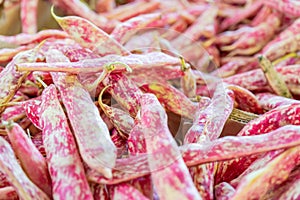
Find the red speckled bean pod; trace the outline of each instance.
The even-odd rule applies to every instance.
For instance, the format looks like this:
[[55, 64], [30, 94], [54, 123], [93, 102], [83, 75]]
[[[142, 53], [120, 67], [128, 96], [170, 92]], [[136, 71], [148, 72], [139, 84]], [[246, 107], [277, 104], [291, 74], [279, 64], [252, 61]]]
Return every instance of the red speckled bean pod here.
[[146, 153], [147, 150], [146, 149], [145, 139], [143, 135], [143, 128], [141, 125], [140, 119], [136, 119], [135, 124], [129, 135], [127, 143], [128, 143], [128, 150], [131, 156], [132, 155], [136, 155], [142, 153]]
[[217, 7], [211, 7], [205, 11], [189, 28], [187, 28], [185, 32], [172, 41], [172, 46], [176, 47], [177, 49], [181, 49], [186, 46], [191, 44], [197, 40], [202, 36], [210, 37], [214, 36], [216, 32], [215, 25], [215, 19], [217, 15], [218, 9]]
[[[240, 136], [253, 135], [264, 134], [278, 129], [283, 126], [283, 130], [286, 125], [292, 124], [295, 125], [300, 125], [300, 119], [297, 114], [300, 108], [300, 104], [293, 104], [291, 105], [279, 107], [268, 112], [262, 115], [258, 118], [253, 120], [246, 125], [238, 134]], [[218, 170], [218, 178], [222, 179], [222, 181], [229, 181], [235, 178], [245, 170], [258, 156], [253, 156], [248, 158], [246, 157], [230, 161], [226, 163], [221, 163]]]
[[227, 89], [226, 85], [219, 84], [216, 89], [213, 97], [209, 105], [205, 108], [200, 107], [196, 114], [198, 115], [194, 120], [193, 125], [186, 135], [184, 140], [186, 144], [189, 143], [199, 143], [204, 142], [208, 140], [213, 140], [218, 139], [220, 135], [227, 119], [232, 111], [234, 103], [234, 95], [231, 90]]
[[31, 140], [41, 154], [45, 157], [46, 157], [45, 147], [44, 146], [42, 136], [42, 132], [38, 132], [40, 133], [36, 133], [33, 137], [32, 135]]
[[[88, 166], [98, 171], [108, 177], [111, 177], [111, 168], [115, 166], [116, 153], [116, 149], [109, 136], [109, 131], [106, 125], [100, 116], [97, 108], [91, 98], [88, 92], [84, 89], [75, 76], [58, 73], [51, 73], [51, 75], [55, 84], [58, 88], [60, 92], [62, 100], [67, 112], [70, 123], [71, 123], [81, 156]], [[56, 50], [49, 50], [46, 54], [47, 62], [55, 62], [60, 61], [67, 62], [68, 60], [62, 53]], [[93, 127], [89, 125], [93, 123]]]
[[263, 134], [289, 124], [298, 125], [300, 124], [300, 116], [297, 114], [300, 108], [300, 104], [292, 104], [286, 106], [278, 107], [262, 115], [258, 118], [254, 120], [249, 123], [240, 131], [238, 135], [243, 136], [248, 135], [252, 135]]
[[22, 28], [22, 32], [25, 33], [33, 34], [37, 32], [37, 14], [38, 4], [38, 0], [21, 0], [21, 16]]
[[221, 50], [226, 51], [232, 51], [228, 54], [231, 56], [236, 55], [250, 55], [257, 52], [265, 46], [269, 40], [271, 40], [279, 26], [280, 26], [280, 17], [278, 13], [273, 13], [267, 18], [265, 22], [262, 23], [255, 27], [253, 27], [251, 31], [247, 32], [244, 34], [236, 41], [231, 45], [229, 46], [225, 46], [221, 47]]
[[23, 79], [25, 79], [27, 73], [25, 72], [19, 72], [15, 71], [15, 64], [23, 62], [34, 62], [37, 58], [37, 54], [36, 49], [32, 49], [34, 50], [30, 50], [20, 53], [16, 56], [14, 58], [1, 72], [0, 75], [0, 104], [2, 103], [6, 103], [12, 99], [15, 93], [21, 85], [20, 83], [22, 83]]
[[258, 93], [260, 94], [256, 94], [257, 100], [258, 98], [259, 103], [262, 107], [263, 109], [267, 110], [271, 110], [278, 107], [288, 105], [294, 104], [298, 103], [299, 105], [300, 101], [297, 100], [284, 97], [269, 93]]
[[39, 121], [40, 115], [39, 117], [40, 107], [41, 102], [40, 98], [36, 98], [38, 99], [32, 99], [22, 102], [22, 106], [25, 112], [27, 117], [37, 128], [42, 129], [42, 128], [39, 123]]
[[235, 100], [238, 105], [236, 106], [240, 109], [249, 112], [261, 114], [263, 111], [261, 106], [258, 100], [254, 94], [248, 90], [244, 88], [234, 85], [228, 85], [227, 88], [233, 91]]
[[[87, 58], [82, 60], [78, 62], [54, 62], [50, 64], [48, 63], [26, 63], [26, 62], [18, 64], [16, 67], [18, 71], [31, 71], [62, 72], [66, 72], [74, 74], [85, 73], [95, 73], [103, 71], [103, 66], [107, 65], [107, 63], [117, 62], [115, 65], [118, 66], [118, 63], [123, 63], [128, 65], [134, 70], [134, 69], [147, 71], [151, 69], [151, 68], [160, 69], [164, 67], [168, 68], [168, 67], [176, 65], [180, 65], [180, 59], [168, 55], [160, 52], [153, 52], [146, 55], [138, 55], [132, 54], [128, 56], [110, 55], [105, 56], [100, 58], [92, 59]], [[175, 70], [177, 75], [178, 76], [180, 75], [179, 70]], [[120, 66], [124, 67], [123, 64]], [[181, 74], [182, 77], [182, 71]]]
[[275, 151], [272, 151], [265, 153], [258, 158], [242, 173], [236, 178], [230, 182], [231, 185], [236, 188], [243, 178], [247, 175], [259, 169], [264, 167], [265, 166], [272, 160], [277, 156], [283, 152], [285, 150], [279, 150]]
[[[300, 131], [299, 126], [294, 126], [291, 125], [282, 127], [268, 133], [260, 135], [238, 137], [234, 136], [226, 136], [210, 142], [206, 142], [205, 144], [189, 144], [180, 147], [180, 151], [185, 162], [188, 167], [194, 166], [211, 162], [218, 162], [262, 153], [296, 146], [300, 144]], [[107, 179], [101, 174], [94, 171], [90, 171], [87, 176], [90, 181], [103, 184], [115, 184], [144, 176], [150, 173], [148, 164], [147, 163], [147, 155], [142, 154], [142, 155], [117, 160], [115, 168], [113, 170], [113, 175], [111, 179]]]
[[124, 139], [124, 135], [122, 138], [123, 133], [119, 133], [121, 132], [116, 129], [113, 129], [111, 132], [111, 139], [115, 146], [116, 146], [117, 150], [117, 157], [123, 157], [121, 156], [125, 153], [126, 149], [126, 139]]
[[270, 15], [272, 10], [271, 8], [267, 6], [263, 6], [257, 14], [253, 19], [250, 24], [252, 26], [256, 26], [264, 22], [269, 15]]
[[158, 196], [162, 199], [172, 199], [176, 198], [185, 199], [201, 199], [192, 181], [187, 168], [184, 163], [177, 146], [167, 126], [167, 115], [157, 99], [153, 94], [144, 94], [141, 98], [141, 122], [145, 139], [149, 164], [151, 172], [151, 177]]
[[46, 39], [51, 38], [60, 39], [67, 38], [68, 36], [68, 34], [66, 32], [58, 30], [52, 29], [46, 29], [48, 30], [43, 30], [39, 32], [34, 34], [22, 33], [12, 36], [8, 36], [0, 35], [0, 41], [4, 41], [7, 43], [9, 43], [19, 45], [23, 45], [33, 43], [37, 43], [41, 42]]
[[4, 48], [0, 49], [0, 63], [3, 63], [11, 61], [15, 55], [16, 56], [19, 53], [33, 48], [35, 46], [31, 44], [29, 45], [22, 46], [15, 48]]
[[123, 45], [135, 34], [139, 31], [146, 27], [154, 21], [160, 18], [162, 16], [161, 15], [157, 13], [152, 13], [154, 14], [150, 14], [140, 15], [136, 17], [130, 19], [116, 26], [116, 27], [110, 35], [113, 38], [118, 42]]
[[[204, 143], [213, 140], [217, 139], [220, 135], [227, 119], [232, 111], [234, 102], [233, 96], [233, 92], [227, 89], [223, 84], [219, 84], [216, 89], [214, 95], [210, 104], [205, 108], [200, 107], [196, 114], [198, 115], [195, 119], [192, 127], [188, 131], [185, 136], [184, 141], [186, 143]], [[215, 166], [213, 162], [209, 164], [194, 166], [189, 169], [194, 182], [198, 191], [203, 199], [213, 199], [214, 175], [214, 170]]]
[[1, 115], [1, 119], [2, 117], [1, 121], [3, 120], [7, 121], [11, 120], [16, 121], [21, 119], [24, 118], [24, 114], [25, 114], [23, 107], [20, 105], [14, 105], [14, 106], [6, 108], [4, 112]]
[[264, 4], [276, 9], [286, 14], [296, 17], [300, 17], [300, 3], [298, 1], [294, 0], [269, 0], [267, 1], [263, 1]]
[[238, 29], [233, 31], [226, 31], [219, 34], [216, 38], [214, 42], [219, 45], [224, 45], [229, 44], [233, 42], [239, 38], [244, 34], [252, 29], [251, 27], [242, 27]]
[[299, 187], [300, 185], [300, 169], [299, 167], [292, 171], [287, 180], [279, 185], [276, 186], [272, 191], [268, 192], [268, 194], [264, 196], [264, 199], [276, 199], [280, 200], [293, 199], [299, 199], [300, 195]]
[[227, 77], [243, 72], [241, 71], [246, 71], [251, 70], [257, 68], [258, 64], [257, 59], [252, 57], [230, 57], [232, 58], [231, 60], [212, 72], [210, 73], [213, 75], [221, 77]]
[[66, 10], [71, 13], [86, 19], [90, 21], [97, 26], [107, 32], [111, 32], [118, 22], [117, 21], [109, 20], [105, 17], [94, 12], [83, 2], [79, 0], [52, 0], [54, 4], [63, 9], [64, 10]]
[[196, 78], [191, 69], [190, 68], [184, 71], [184, 75], [181, 79], [181, 85], [183, 92], [187, 97], [192, 98], [196, 96], [196, 87], [197, 89], [196, 82]]
[[224, 30], [230, 27], [231, 26], [238, 24], [238, 23], [254, 14], [261, 8], [262, 4], [262, 2], [261, 1], [257, 1], [247, 6], [242, 10], [240, 10], [231, 17], [228, 18], [223, 21], [222, 21], [220, 26], [221, 30]]
[[132, 199], [139, 200], [145, 200], [149, 199], [147, 198], [138, 190], [131, 185], [127, 183], [120, 183], [122, 184], [115, 185], [111, 190], [111, 199], [114, 200], [119, 200], [124, 199], [128, 200]]
[[299, 43], [300, 39], [300, 33], [298, 33], [293, 35], [278, 41], [279, 42], [275, 42], [272, 44], [263, 48], [262, 52], [269, 60], [273, 61], [285, 55], [290, 53], [299, 51], [300, 47]]
[[[267, 91], [272, 92], [271, 88], [269, 87], [266, 79], [262, 70], [260, 69], [256, 69], [250, 71], [234, 75], [223, 79], [226, 83], [237, 85], [244, 88], [254, 92], [263, 92]], [[299, 65], [292, 65], [288, 66], [280, 67], [275, 67], [275, 68], [282, 76], [289, 89], [292, 93], [297, 95], [300, 94], [299, 91], [296, 86], [300, 83], [299, 82], [298, 78], [300, 71]]]
[[177, 114], [190, 119], [193, 119], [196, 111], [197, 105], [195, 104], [181, 92], [171, 85], [169, 84], [165, 85], [158, 83], [153, 83], [149, 84], [146, 84], [141, 87], [145, 92], [149, 92], [155, 94], [162, 104], [164, 104], [167, 109]]
[[159, 67], [153, 66], [153, 67], [149, 68], [151, 67], [138, 68], [134, 69], [132, 73], [128, 74], [128, 76], [134, 83], [140, 87], [141, 86], [148, 83], [157, 82], [163, 84], [167, 84], [167, 81], [173, 79], [179, 78], [183, 76], [184, 72], [182, 71], [180, 66], [163, 66]]
[[139, 99], [142, 94], [143, 94], [141, 90], [136, 86], [134, 82], [129, 79], [124, 73], [113, 73], [115, 72], [109, 74], [108, 77], [104, 79], [103, 84], [107, 86], [111, 85], [107, 90], [118, 103], [133, 117], [135, 117], [139, 108]]
[[64, 199], [68, 198], [77, 199], [92, 199], [93, 197], [86, 179], [84, 170], [76, 145], [73, 135], [68, 124], [67, 119], [59, 102], [56, 89], [54, 85], [51, 85], [45, 89], [42, 94], [41, 113], [40, 123], [43, 128], [43, 137], [48, 163], [49, 172], [52, 180], [53, 194], [53, 199]]
[[0, 167], [1, 171], [5, 174], [8, 180], [12, 185], [18, 194], [18, 196], [23, 198], [27, 200], [34, 199], [46, 200], [50, 199], [46, 194], [30, 181], [30, 180], [22, 169], [17, 160], [12, 149], [8, 143], [1, 136], [0, 138], [0, 158], [1, 162], [0, 163]]
[[108, 106], [102, 102], [102, 97], [104, 90], [105, 89], [103, 89], [99, 96], [98, 101], [101, 108], [104, 112], [106, 116], [110, 119], [110, 121], [114, 126], [116, 128], [123, 133], [127, 135], [130, 133], [134, 125], [134, 120], [129, 114], [122, 110], [117, 108]]
[[300, 27], [300, 19], [296, 19], [290, 26], [285, 29], [277, 36], [264, 47], [264, 51], [277, 42], [278, 42], [298, 34], [300, 33], [299, 29]]
[[266, 192], [277, 184], [279, 184], [286, 180], [291, 171], [300, 163], [300, 146], [291, 148], [287, 150], [275, 158], [266, 165], [260, 169], [253, 172], [247, 175], [242, 179], [235, 192], [231, 199], [235, 200], [242, 199], [254, 199], [262, 197]]
[[[127, 142], [128, 146], [128, 151], [131, 156], [140, 154], [144, 154], [145, 155], [147, 153], [145, 137], [143, 133], [144, 129], [141, 122], [140, 116], [138, 115], [135, 120], [135, 124], [129, 135]], [[131, 181], [131, 184], [140, 190], [144, 195], [150, 199], [153, 199], [153, 186], [150, 174], [146, 176], [135, 179]]]
[[104, 55], [111, 54], [127, 55], [130, 53], [126, 49], [109, 35], [86, 19], [79, 17], [74, 16], [62, 17], [55, 16], [54, 12], [53, 14], [55, 19], [65, 32], [69, 34], [69, 36], [77, 42], [84, 47], [92, 50], [93, 52], [102, 56]]
[[51, 181], [48, 170], [46, 161], [45, 159], [32, 142], [28, 137], [24, 130], [16, 123], [9, 123], [6, 129], [13, 149], [15, 153], [19, 160], [22, 167], [28, 176], [32, 181], [35, 184], [44, 191], [47, 195], [51, 196], [52, 192]]
[[139, 1], [130, 3], [124, 5], [113, 10], [106, 14], [104, 15], [109, 19], [115, 19], [123, 22], [124, 21], [136, 16], [143, 14], [148, 13], [155, 10], [160, 6], [160, 2], [158, 1]]

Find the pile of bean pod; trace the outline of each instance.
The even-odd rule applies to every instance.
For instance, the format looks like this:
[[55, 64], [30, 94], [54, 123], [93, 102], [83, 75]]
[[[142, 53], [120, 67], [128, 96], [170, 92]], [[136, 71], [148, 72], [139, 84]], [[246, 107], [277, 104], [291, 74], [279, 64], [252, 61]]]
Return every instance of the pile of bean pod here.
[[38, 0], [22, 0], [18, 1], [0, 0], [0, 15], [20, 6], [22, 33], [12, 36], [0, 35], [0, 112], [1, 116], [0, 133], [0, 199], [101, 199], [142, 199], [180, 200], [191, 199], [223, 200], [227, 199], [242, 200], [252, 199], [269, 200], [300, 200], [300, 58], [300, 5], [297, 0], [160, 0], [115, 1], [111, 0], [82, 1], [78, 0], [52, 0], [51, 14], [61, 29], [46, 29], [38, 27]]

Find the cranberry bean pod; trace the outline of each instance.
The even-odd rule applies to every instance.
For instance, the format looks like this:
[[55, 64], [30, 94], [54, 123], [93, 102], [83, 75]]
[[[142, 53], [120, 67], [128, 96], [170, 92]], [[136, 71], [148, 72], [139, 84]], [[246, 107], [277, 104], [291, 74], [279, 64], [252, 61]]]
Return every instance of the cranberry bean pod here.
[[115, 146], [116, 146], [117, 150], [117, 157], [122, 157], [123, 154], [126, 153], [126, 139], [124, 138], [124, 134], [120, 131], [116, 129], [113, 129], [111, 132], [111, 139]]
[[[169, 67], [175, 65], [180, 65], [180, 59], [176, 58], [160, 52], [153, 52], [146, 55], [138, 55], [132, 54], [128, 56], [121, 56], [113, 54], [114, 55], [108, 55], [100, 58], [92, 59], [87, 58], [78, 62], [54, 62], [50, 64], [48, 63], [21, 63], [16, 66], [17, 71], [35, 71], [58, 72], [66, 72], [74, 74], [85, 73], [94, 73], [103, 71], [103, 67], [109, 63], [115, 62], [122, 63], [129, 65], [133, 69], [148, 70], [151, 68], [155, 68], [159, 69], [163, 67]], [[118, 63], [114, 65], [118, 68]], [[121, 67], [125, 66], [122, 64]]]
[[300, 162], [300, 147], [295, 147], [287, 150], [275, 158], [266, 165], [260, 169], [253, 172], [247, 175], [242, 179], [235, 192], [231, 199], [245, 199], [258, 198], [262, 196], [267, 192], [269, 188], [272, 188], [275, 184], [279, 184], [286, 180], [289, 174]]
[[233, 31], [226, 31], [221, 33], [216, 37], [214, 42], [219, 45], [224, 45], [232, 43], [242, 36], [244, 34], [248, 32], [253, 28], [250, 27], [243, 27]]
[[108, 34], [86, 19], [79, 17], [74, 16], [62, 17], [57, 16], [52, 12], [53, 16], [58, 23], [66, 33], [68, 33], [70, 37], [84, 47], [91, 49], [95, 53], [101, 55], [113, 54], [113, 53], [121, 55], [128, 55], [129, 53], [123, 46], [116, 41]]
[[238, 105], [236, 106], [240, 109], [249, 112], [261, 114], [263, 112], [262, 108], [259, 103], [258, 100], [254, 94], [248, 90], [238, 86], [234, 85], [228, 85], [227, 88], [233, 91], [234, 95], [235, 101]]
[[17, 160], [12, 149], [8, 143], [1, 136], [0, 138], [0, 147], [1, 145], [0, 152], [0, 161], [1, 159], [0, 166], [1, 170], [6, 176], [8, 180], [12, 185], [16, 191], [19, 197], [22, 197], [22, 199], [30, 200], [31, 199], [41, 199], [46, 200], [50, 199], [46, 194], [30, 181], [30, 180], [22, 169]]
[[28, 72], [19, 72], [15, 71], [15, 65], [16, 63], [25, 62], [34, 62], [37, 58], [37, 54], [36, 49], [32, 49], [34, 50], [30, 50], [20, 53], [16, 56], [14, 58], [1, 72], [0, 75], [0, 102], [1, 104], [9, 102], [13, 97], [15, 93], [21, 85], [24, 79], [28, 76]]
[[66, 32], [58, 30], [52, 29], [46, 29], [48, 30], [43, 30], [33, 34], [23, 33], [18, 34], [13, 36], [8, 36], [0, 35], [0, 41], [4, 41], [8, 43], [19, 45], [24, 45], [33, 43], [37, 43], [41, 42], [46, 39], [50, 38], [63, 39], [68, 37], [68, 35]]
[[21, 16], [22, 28], [22, 32], [25, 33], [33, 34], [37, 32], [37, 14], [38, 0], [21, 0]]
[[73, 135], [68, 124], [67, 119], [58, 100], [56, 89], [54, 85], [51, 85], [45, 89], [42, 94], [41, 113], [40, 123], [43, 128], [43, 140], [45, 147], [48, 163], [49, 172], [52, 180], [53, 194], [53, 199], [64, 199], [68, 198], [79, 199], [92, 199], [92, 195], [90, 188], [86, 179], [84, 170], [76, 145]]
[[184, 163], [177, 146], [167, 126], [167, 116], [163, 108], [153, 94], [144, 94], [141, 98], [141, 123], [144, 129], [144, 137], [145, 137], [148, 160], [151, 172], [151, 177], [156, 191], [160, 198], [165, 199], [172, 199], [176, 198], [189, 199], [201, 199], [192, 181], [187, 168]]
[[288, 38], [291, 37], [293, 37], [293, 35], [296, 35], [300, 33], [299, 31], [300, 25], [300, 19], [296, 19], [292, 24], [285, 29], [277, 36], [264, 47], [264, 50], [267, 49], [275, 43]]
[[170, 84], [166, 85], [161, 84], [157, 83], [152, 83], [150, 84], [146, 84], [141, 87], [145, 92], [149, 92], [155, 94], [162, 104], [163, 103], [166, 107], [167, 109], [186, 118], [193, 119], [194, 117], [197, 105], [195, 104], [189, 99], [181, 92], [171, 85]]
[[[300, 144], [300, 131], [298, 126], [288, 125], [289, 126], [282, 127], [268, 133], [260, 135], [246, 136], [240, 137], [228, 136], [203, 144], [189, 144], [180, 147], [180, 151], [186, 165], [189, 167], [212, 162], [218, 162], [226, 160], [234, 159], [276, 150], [297, 146]], [[90, 171], [87, 176], [90, 181], [103, 184], [116, 184], [144, 176], [150, 173], [149, 167], [147, 163], [147, 155], [141, 154], [143, 155], [134, 156], [127, 158], [117, 160], [115, 168], [113, 170], [112, 179], [107, 179], [101, 174], [94, 171]]]
[[[224, 79], [224, 82], [231, 84], [237, 85], [244, 88], [254, 92], [272, 92], [271, 88], [268, 86], [267, 81], [261, 69], [257, 69], [238, 74], [228, 77]], [[298, 83], [297, 75], [298, 77], [299, 75], [299, 65], [292, 65], [290, 66], [285, 66], [281, 68], [276, 68], [277, 71], [281, 74], [287, 85], [289, 90], [294, 94], [298, 96], [299, 92], [295, 87]]]
[[33, 143], [41, 154], [45, 157], [46, 155], [45, 148], [43, 142], [42, 136], [42, 132], [39, 132], [37, 133], [33, 136], [31, 138], [32, 143]]
[[[204, 143], [208, 141], [217, 139], [221, 133], [225, 123], [229, 116], [232, 111], [234, 102], [233, 97], [233, 93], [221, 84], [219, 84], [216, 89], [214, 95], [210, 104], [205, 108], [199, 107], [199, 111], [197, 111], [197, 116], [193, 123], [193, 126], [190, 128], [185, 136], [184, 141], [186, 143]], [[215, 166], [214, 162], [209, 164], [194, 166], [189, 169], [192, 176], [194, 182], [199, 193], [203, 199], [213, 199], [214, 175], [214, 170]], [[215, 109], [219, 111], [217, 113]]]
[[46, 161], [45, 159], [32, 142], [28, 137], [24, 130], [16, 123], [9, 123], [6, 129], [13, 149], [16, 155], [20, 161], [22, 167], [28, 176], [32, 181], [35, 184], [44, 191], [47, 195], [51, 196], [52, 192], [51, 181], [48, 170]]
[[273, 197], [276, 199], [282, 200], [289, 199], [296, 199], [300, 197], [299, 187], [300, 183], [300, 172], [299, 168], [297, 168], [290, 174], [288, 179], [277, 187], [274, 188], [274, 193]]
[[[111, 177], [111, 168], [114, 167], [116, 156], [116, 149], [109, 136], [108, 128], [100, 116], [97, 108], [91, 98], [88, 92], [84, 89], [75, 76], [56, 73], [51, 73], [51, 75], [55, 84], [58, 88], [60, 92], [63, 103], [66, 108], [67, 113], [74, 132], [81, 156], [88, 166], [98, 171], [108, 177]], [[47, 62], [60, 61], [68, 62], [68, 59], [57, 50], [49, 50], [46, 55]], [[93, 127], [89, 125], [93, 123]]]
[[274, 0], [271, 0], [267, 1], [263, 1], [264, 4], [276, 9], [282, 12], [295, 17], [299, 17], [300, 15], [300, 5], [298, 1], [290, 0], [280, 0], [278, 1]]
[[111, 199], [113, 200], [126, 199], [130, 200], [131, 199], [141, 200], [145, 200], [149, 199], [147, 198], [139, 191], [131, 185], [127, 183], [120, 183], [122, 184], [115, 185], [112, 190]]
[[157, 13], [152, 13], [154, 14], [150, 14], [140, 15], [136, 17], [134, 17], [116, 26], [116, 27], [110, 35], [113, 38], [118, 42], [123, 45], [137, 32], [141, 30], [146, 27], [147, 27], [147, 25], [160, 18], [162, 16], [161, 15]]
[[300, 47], [298, 44], [300, 40], [300, 33], [298, 33], [283, 39], [270, 45], [263, 48], [262, 52], [269, 60], [273, 61], [285, 55], [290, 53], [299, 51]]
[[86, 19], [90, 21], [98, 27], [102, 29], [107, 32], [111, 32], [113, 29], [118, 23], [117, 21], [113, 20], [109, 20], [105, 17], [94, 12], [83, 2], [82, 2], [79, 0], [70, 0], [72, 1], [67, 0], [63, 0], [61, 1], [57, 0], [53, 0], [53, 3], [58, 6], [65, 10], [67, 10], [72, 13], [76, 15]]
[[103, 84], [107, 86], [110, 85], [112, 86], [108, 88], [108, 91], [117, 102], [133, 117], [135, 117], [139, 108], [139, 99], [142, 94], [143, 94], [141, 90], [135, 85], [135, 83], [130, 80], [124, 73], [116, 73], [112, 72], [105, 80], [104, 78]]
[[0, 63], [3, 63], [11, 61], [15, 55], [16, 56], [19, 53], [30, 49], [34, 46], [31, 44], [29, 45], [27, 45], [14, 48], [4, 48], [0, 49]]
[[10, 120], [17, 121], [25, 117], [25, 113], [23, 108], [22, 106], [17, 104], [17, 105], [10, 107], [6, 108], [6, 109], [1, 115], [2, 120], [8, 121]]
[[253, 172], [262, 168], [266, 165], [273, 159], [283, 152], [285, 150], [278, 150], [276, 151], [272, 151], [265, 153], [258, 158], [242, 173], [236, 178], [230, 182], [231, 185], [236, 188], [243, 178], [247, 175]]
[[220, 26], [221, 30], [224, 30], [238, 23], [252, 15], [253, 15], [261, 8], [262, 4], [263, 3], [259, 1], [255, 1], [255, 2], [247, 6], [242, 10], [238, 11], [234, 16], [228, 18], [223, 21], [222, 22]]
[[39, 123], [40, 115], [39, 117], [40, 107], [41, 102], [40, 98], [36, 98], [38, 99], [31, 99], [24, 102], [22, 102], [22, 106], [25, 112], [27, 117], [37, 128], [42, 129], [42, 128]]
[[231, 45], [229, 46], [225, 46], [221, 47], [221, 50], [226, 51], [231, 51], [229, 55], [231, 56], [236, 55], [250, 55], [257, 52], [264, 47], [265, 44], [270, 40], [271, 40], [279, 26], [280, 26], [280, 19], [278, 15], [278, 13], [273, 13], [275, 14], [270, 15], [266, 21], [266, 22], [260, 24], [252, 29], [251, 31], [247, 32], [241, 36], [238, 40]]
[[257, 95], [256, 93], [257, 100], [258, 98], [259, 103], [262, 107], [264, 109], [268, 111], [281, 106], [289, 105], [298, 103], [299, 105], [300, 101], [293, 99], [288, 98], [276, 95], [269, 93], [258, 93]]
[[181, 49], [186, 46], [191, 44], [200, 38], [200, 36], [206, 36], [211, 37], [215, 35], [216, 31], [214, 27], [214, 21], [217, 14], [218, 9], [215, 7], [211, 7], [205, 11], [196, 21], [193, 25], [188, 28], [185, 32], [172, 41], [172, 45], [178, 49]]
[[115, 19], [123, 22], [124, 21], [141, 14], [149, 13], [150, 12], [157, 9], [160, 5], [160, 2], [158, 1], [151, 1], [147, 2], [143, 1], [138, 1], [136, 2], [128, 3], [128, 4], [121, 7], [119, 7], [111, 11], [104, 16], [108, 18], [109, 19]]
[[266, 19], [271, 13], [272, 9], [268, 6], [263, 6], [257, 14], [253, 19], [251, 23], [249, 24], [252, 26], [256, 26], [264, 22]]
[[127, 135], [129, 135], [129, 134], [132, 129], [134, 125], [134, 121], [132, 117], [129, 114], [122, 110], [117, 108], [108, 106], [102, 102], [102, 96], [105, 89], [103, 89], [99, 96], [98, 101], [101, 108], [109, 119], [110, 119], [111, 122], [118, 130]]
[[[290, 124], [299, 125], [300, 120], [297, 114], [296, 114], [300, 108], [300, 104], [293, 104], [291, 105], [279, 107], [266, 113], [258, 118], [251, 121], [237, 134], [240, 136], [253, 135], [264, 134], [273, 131], [279, 130], [279, 126], [283, 128]], [[258, 156], [253, 156], [251, 157], [246, 157], [219, 164], [218, 174], [218, 178], [222, 177], [225, 181], [229, 181], [237, 177], [237, 175], [244, 171]]]

